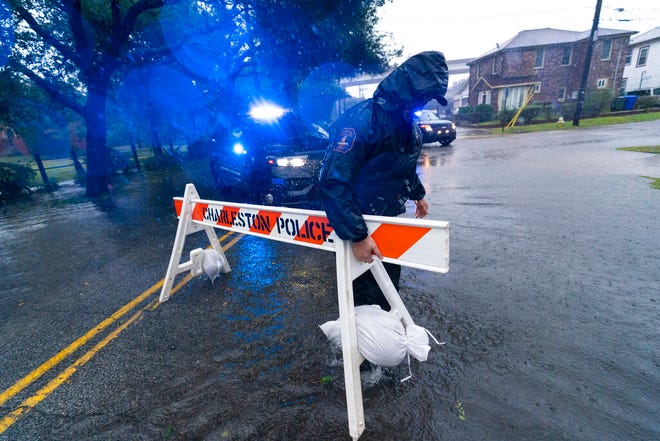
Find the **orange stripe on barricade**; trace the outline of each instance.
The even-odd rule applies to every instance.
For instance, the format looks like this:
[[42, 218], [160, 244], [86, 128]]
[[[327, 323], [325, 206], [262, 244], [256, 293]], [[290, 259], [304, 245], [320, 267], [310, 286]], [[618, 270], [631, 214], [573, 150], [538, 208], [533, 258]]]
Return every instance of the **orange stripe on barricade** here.
[[281, 217], [281, 213], [269, 211], [265, 211], [261, 210], [257, 214], [252, 220], [250, 226], [250, 231], [252, 232], [269, 235], [275, 227], [279, 218]]
[[183, 204], [183, 200], [181, 199], [174, 199], [174, 205], [177, 217], [180, 216], [182, 209]]
[[309, 216], [304, 222], [294, 240], [304, 242], [320, 245], [324, 243], [333, 230], [329, 222], [326, 217], [316, 216]]
[[425, 235], [431, 230], [431, 228], [421, 227], [417, 227], [389, 224], [382, 224], [370, 235], [376, 242], [382, 254], [386, 257], [397, 259], [407, 251]]
[[235, 219], [236, 219], [241, 208], [235, 207], [224, 206], [221, 211], [221, 215], [218, 217], [217, 224], [223, 226], [228, 227], [232, 227]]
[[208, 207], [208, 204], [196, 203], [195, 202], [192, 214], [192, 220], [199, 221], [203, 221], [205, 212]]

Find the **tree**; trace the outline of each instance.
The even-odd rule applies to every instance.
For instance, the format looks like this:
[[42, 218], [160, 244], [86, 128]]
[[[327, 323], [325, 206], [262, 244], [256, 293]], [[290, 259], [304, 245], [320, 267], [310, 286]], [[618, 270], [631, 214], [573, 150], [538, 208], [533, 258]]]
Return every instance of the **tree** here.
[[107, 191], [111, 170], [106, 135], [106, 106], [108, 89], [112, 76], [123, 64], [136, 62], [136, 47], [141, 43], [133, 38], [141, 27], [153, 20], [149, 13], [163, 6], [163, 0], [140, 0], [132, 2], [117, 0], [63, 0], [57, 1], [35, 0], [7, 0], [14, 14], [15, 46], [7, 67], [24, 75], [44, 90], [54, 99], [79, 114], [85, 120], [87, 143], [87, 195], [97, 196]]
[[[335, 76], [345, 74], [347, 65], [367, 71], [379, 71], [385, 67], [387, 58], [382, 35], [376, 34], [377, 8], [389, 0], [319, 0], [314, 2], [306, 0], [117, 0], [5, 0], [13, 13], [15, 43], [7, 67], [27, 77], [44, 90], [55, 100], [79, 114], [85, 121], [87, 144], [87, 195], [95, 196], [107, 191], [111, 173], [108, 147], [106, 114], [109, 92], [134, 70], [149, 75], [149, 96], [143, 106], [152, 117], [151, 126], [157, 141], [158, 116], [165, 117], [166, 123], [208, 132], [230, 120], [230, 115], [252, 98], [269, 93], [293, 103], [308, 74], [320, 66], [335, 66]], [[174, 116], [166, 106], [172, 96], [182, 96], [178, 103], [183, 109]], [[324, 74], [315, 76], [314, 81], [331, 79], [326, 70]], [[336, 91], [326, 94], [329, 100]]]
[[69, 148], [69, 142], [68, 125], [73, 118], [71, 114], [52, 100], [39, 88], [15, 75], [10, 70], [0, 70], [0, 127], [6, 128], [10, 133], [18, 135], [22, 138], [37, 164], [42, 179], [47, 189], [52, 187], [41, 159], [41, 155], [67, 152]]

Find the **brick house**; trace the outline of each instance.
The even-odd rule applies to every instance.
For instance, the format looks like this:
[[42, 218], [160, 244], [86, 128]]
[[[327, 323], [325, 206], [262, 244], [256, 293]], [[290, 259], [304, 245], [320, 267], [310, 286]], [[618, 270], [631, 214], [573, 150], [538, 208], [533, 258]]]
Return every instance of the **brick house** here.
[[[583, 74], [585, 60], [589, 42], [590, 31], [580, 32], [546, 28], [519, 32], [516, 36], [489, 52], [468, 63], [470, 68], [469, 87], [469, 105], [491, 104], [495, 110], [519, 108], [529, 91], [533, 91], [531, 103], [555, 104], [577, 100]], [[635, 31], [599, 29], [593, 51], [587, 85], [587, 90], [599, 88], [609, 88], [619, 93], [628, 47], [629, 38]]]

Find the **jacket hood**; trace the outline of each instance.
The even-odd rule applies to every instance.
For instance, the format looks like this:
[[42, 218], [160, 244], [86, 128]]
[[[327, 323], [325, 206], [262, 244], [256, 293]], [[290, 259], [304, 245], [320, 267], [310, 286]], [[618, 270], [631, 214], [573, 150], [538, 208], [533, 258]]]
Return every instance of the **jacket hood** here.
[[426, 51], [413, 56], [408, 59], [380, 82], [373, 96], [375, 104], [390, 112], [422, 106], [432, 99], [436, 99], [443, 105], [448, 105], [444, 96], [447, 90], [448, 78], [448, 68], [443, 54], [435, 51]]

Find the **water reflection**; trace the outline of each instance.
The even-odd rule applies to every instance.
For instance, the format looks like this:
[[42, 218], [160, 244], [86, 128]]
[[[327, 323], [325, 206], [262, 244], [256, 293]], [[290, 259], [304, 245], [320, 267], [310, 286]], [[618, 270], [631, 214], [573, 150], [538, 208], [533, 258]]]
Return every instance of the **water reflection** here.
[[[236, 347], [251, 348], [252, 358], [243, 360], [243, 368], [260, 365], [265, 372], [284, 371], [291, 365], [286, 359], [285, 348], [292, 343], [292, 336], [285, 331], [286, 322], [290, 319], [289, 306], [281, 290], [286, 288], [285, 271], [282, 265], [282, 260], [277, 254], [271, 242], [262, 238], [246, 237], [242, 242], [240, 253], [237, 257], [241, 270], [232, 272], [236, 286], [227, 293], [225, 308], [218, 316], [220, 321], [231, 327]], [[255, 353], [259, 355], [254, 359]]]
[[440, 149], [432, 149], [434, 150], [427, 149], [423, 150], [418, 160], [418, 166], [422, 168], [437, 167], [447, 166], [453, 163], [453, 147], [449, 146], [450, 147], [444, 147]]

